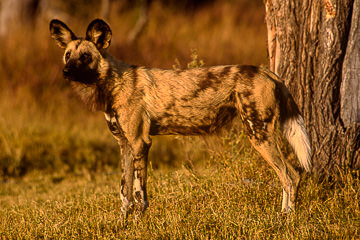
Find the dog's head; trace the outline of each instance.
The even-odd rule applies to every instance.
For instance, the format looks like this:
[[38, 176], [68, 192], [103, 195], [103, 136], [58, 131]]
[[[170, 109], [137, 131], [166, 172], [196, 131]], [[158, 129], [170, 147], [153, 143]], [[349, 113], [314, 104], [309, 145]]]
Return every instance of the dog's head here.
[[55, 19], [50, 22], [50, 30], [51, 36], [61, 48], [65, 49], [63, 60], [65, 65], [63, 72], [65, 78], [70, 80], [88, 84], [94, 83], [98, 79], [103, 55], [110, 45], [112, 33], [110, 27], [102, 20], [96, 19], [90, 23], [87, 29], [85, 39], [79, 38], [72, 32], [68, 26], [61, 21]]

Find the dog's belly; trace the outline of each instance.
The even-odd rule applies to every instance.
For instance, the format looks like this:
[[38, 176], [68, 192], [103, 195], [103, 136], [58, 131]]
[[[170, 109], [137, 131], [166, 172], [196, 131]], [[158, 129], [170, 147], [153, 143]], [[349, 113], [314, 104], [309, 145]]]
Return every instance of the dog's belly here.
[[210, 134], [215, 132], [220, 129], [232, 120], [237, 114], [236, 108], [233, 106], [227, 106], [225, 105], [215, 109], [206, 108], [206, 109], [189, 108], [187, 111], [172, 111], [166, 112], [159, 116], [152, 119], [151, 122], [150, 135], [201, 135]]

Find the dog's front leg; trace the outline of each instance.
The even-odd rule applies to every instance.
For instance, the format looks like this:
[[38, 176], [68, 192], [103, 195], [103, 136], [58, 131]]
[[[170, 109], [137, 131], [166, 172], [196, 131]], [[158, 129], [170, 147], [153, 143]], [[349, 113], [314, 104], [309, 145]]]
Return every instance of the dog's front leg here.
[[133, 190], [134, 168], [134, 160], [132, 150], [129, 144], [127, 143], [122, 143], [121, 145], [120, 143], [121, 155], [122, 158], [121, 163], [121, 167], [122, 171], [121, 178], [121, 185], [120, 192], [122, 204], [121, 209], [122, 214], [123, 214], [125, 218], [129, 213], [133, 211], [133, 205], [134, 207], [133, 200]]
[[134, 149], [134, 176], [133, 193], [133, 197], [135, 201], [135, 209], [136, 213], [143, 213], [149, 205], [147, 195], [146, 183], [147, 179], [147, 168], [148, 152], [151, 145], [141, 140], [136, 145]]
[[[132, 115], [128, 118], [119, 118], [119, 121], [124, 128], [125, 135], [127, 142], [127, 144], [124, 149], [126, 153], [123, 159], [123, 172], [122, 185], [123, 209], [126, 210], [126, 207], [133, 207], [132, 201], [135, 203], [135, 209], [136, 213], [143, 213], [148, 206], [148, 202], [146, 185], [147, 177], [147, 166], [148, 154], [151, 143], [151, 139], [149, 135], [150, 127], [150, 121], [147, 114], [138, 110], [134, 110]], [[126, 114], [119, 114], [119, 116], [126, 116]]]
[[121, 199], [122, 203], [121, 210], [125, 217], [134, 210], [138, 215], [144, 212], [148, 206], [148, 202], [146, 186], [147, 174], [147, 167], [148, 153], [151, 143], [146, 143], [139, 139], [136, 143], [132, 142], [132, 144], [129, 143], [121, 145], [122, 165], [121, 192]]

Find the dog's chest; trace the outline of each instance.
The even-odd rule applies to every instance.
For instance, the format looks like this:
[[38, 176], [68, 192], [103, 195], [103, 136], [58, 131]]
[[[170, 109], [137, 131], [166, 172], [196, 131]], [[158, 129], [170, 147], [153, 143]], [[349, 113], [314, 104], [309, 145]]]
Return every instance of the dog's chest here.
[[119, 141], [124, 135], [123, 131], [119, 123], [115, 114], [113, 113], [104, 113], [106, 122], [107, 122], [108, 127], [114, 137]]

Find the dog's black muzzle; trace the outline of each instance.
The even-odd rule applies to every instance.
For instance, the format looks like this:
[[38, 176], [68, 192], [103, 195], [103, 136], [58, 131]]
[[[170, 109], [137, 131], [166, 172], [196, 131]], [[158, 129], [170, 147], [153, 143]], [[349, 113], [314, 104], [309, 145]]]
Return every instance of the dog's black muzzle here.
[[64, 68], [63, 70], [63, 74], [64, 78], [70, 81], [74, 81], [89, 84], [96, 82], [99, 75], [97, 71], [95, 70], [90, 69], [87, 65], [81, 64], [67, 63]]
[[71, 70], [67, 67], [66, 66], [63, 70], [63, 74], [64, 78], [68, 79], [69, 77], [70, 79], [71, 74]]

